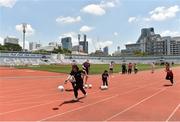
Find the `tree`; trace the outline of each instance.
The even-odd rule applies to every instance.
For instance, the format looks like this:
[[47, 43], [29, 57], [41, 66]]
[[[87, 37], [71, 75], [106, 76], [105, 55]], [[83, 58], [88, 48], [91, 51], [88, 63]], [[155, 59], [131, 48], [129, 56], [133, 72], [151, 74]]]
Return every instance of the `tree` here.
[[63, 48], [63, 50], [59, 45], [58, 48], [54, 48], [54, 51], [53, 49], [52, 53], [56, 53], [67, 54], [71, 54], [71, 51], [67, 49]]
[[137, 56], [147, 56], [147, 53], [139, 51], [134, 51], [134, 55]]
[[54, 53], [63, 53], [63, 50], [59, 45], [58, 48], [53, 48], [55, 49], [51, 52]]
[[18, 44], [5, 43], [5, 45], [0, 45], [0, 50], [11, 51], [22, 51], [22, 47]]

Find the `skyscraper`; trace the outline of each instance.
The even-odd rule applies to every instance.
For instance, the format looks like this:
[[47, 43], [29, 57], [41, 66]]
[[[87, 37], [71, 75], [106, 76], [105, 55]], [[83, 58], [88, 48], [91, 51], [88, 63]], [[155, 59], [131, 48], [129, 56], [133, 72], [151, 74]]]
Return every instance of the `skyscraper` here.
[[62, 47], [65, 49], [72, 50], [72, 41], [71, 37], [66, 37], [61, 39]]
[[109, 54], [109, 50], [107, 45], [106, 47], [103, 48], [103, 51], [105, 55], [108, 55]]
[[[88, 53], [88, 42], [87, 42], [87, 36], [84, 34], [84, 40], [83, 41], [79, 41], [79, 46], [82, 46], [83, 47], [83, 51], [84, 53]], [[79, 40], [80, 38], [78, 38]], [[79, 37], [79, 36], [78, 36]]]
[[41, 46], [42, 45], [35, 42], [30, 42], [29, 45], [29, 50], [33, 51], [34, 50], [39, 49]]

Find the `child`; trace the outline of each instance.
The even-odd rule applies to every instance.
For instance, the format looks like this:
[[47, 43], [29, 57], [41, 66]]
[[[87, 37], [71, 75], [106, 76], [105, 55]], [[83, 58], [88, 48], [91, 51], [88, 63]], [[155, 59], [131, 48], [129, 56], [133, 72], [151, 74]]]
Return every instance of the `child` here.
[[123, 63], [121, 67], [122, 67], [122, 74], [125, 74], [127, 70], [126, 67], [126, 63]]
[[171, 69], [170, 68], [170, 64], [168, 63], [164, 64], [166, 65], [166, 67], [165, 71], [167, 72], [166, 76], [166, 80], [170, 80], [171, 84], [173, 85], [174, 84], [173, 77], [173, 73]]
[[151, 73], [154, 73], [155, 65], [153, 61], [151, 64]]
[[112, 60], [109, 65], [109, 71], [110, 75], [113, 74], [113, 69], [114, 65]]
[[131, 74], [132, 70], [132, 63], [129, 63], [128, 66], [128, 74]]
[[136, 62], [134, 65], [134, 73], [136, 74], [138, 72], [138, 68]]
[[109, 75], [107, 70], [106, 69], [102, 75], [103, 86], [108, 86], [108, 81]]
[[82, 65], [82, 67], [85, 72], [85, 86], [87, 83], [88, 77], [90, 68], [90, 64], [88, 58]]
[[[82, 71], [80, 71], [77, 65], [74, 65], [72, 68], [72, 70], [70, 74], [72, 76], [74, 76], [75, 80], [76, 81], [72, 83], [73, 88], [74, 92], [74, 96], [75, 96], [74, 100], [77, 101], [78, 99], [78, 90], [80, 89], [84, 95], [84, 97], [88, 95], [87, 94], [83, 87], [83, 82], [82, 73], [85, 73]], [[66, 79], [65, 84], [67, 81]]]
[[82, 76], [82, 77], [84, 80], [84, 88], [87, 88], [88, 86], [87, 82], [88, 76], [88, 75], [84, 66], [82, 66], [82, 70], [84, 73]]

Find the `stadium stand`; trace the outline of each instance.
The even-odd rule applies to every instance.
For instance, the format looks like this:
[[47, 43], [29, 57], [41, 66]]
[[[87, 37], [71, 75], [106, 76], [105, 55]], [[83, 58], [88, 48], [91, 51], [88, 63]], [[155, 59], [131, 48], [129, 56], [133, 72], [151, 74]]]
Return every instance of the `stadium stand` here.
[[72, 55], [54, 54], [35, 54], [28, 52], [10, 52], [4, 53], [0, 52], [0, 65], [3, 66], [9, 66], [28, 65], [40, 65], [59, 64], [72, 64], [70, 63], [75, 62], [78, 64], [82, 64], [85, 60], [89, 59], [91, 64], [108, 64], [112, 61], [113, 61], [118, 64], [120, 64], [124, 62], [141, 63], [147, 64], [153, 62], [157, 63], [168, 62], [173, 62], [177, 64], [180, 64], [180, 56], [157, 56], [139, 57], [115, 57], [111, 56], [103, 57], [98, 57], [83, 55]]

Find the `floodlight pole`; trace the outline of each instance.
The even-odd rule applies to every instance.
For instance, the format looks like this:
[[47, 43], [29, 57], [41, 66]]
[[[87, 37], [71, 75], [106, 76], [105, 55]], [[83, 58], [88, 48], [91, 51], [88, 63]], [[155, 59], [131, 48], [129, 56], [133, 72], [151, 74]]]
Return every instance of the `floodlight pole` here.
[[25, 51], [25, 36], [27, 24], [25, 23], [22, 24], [23, 30], [23, 51]]

